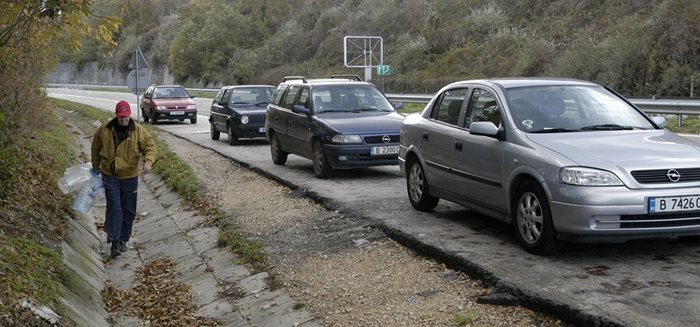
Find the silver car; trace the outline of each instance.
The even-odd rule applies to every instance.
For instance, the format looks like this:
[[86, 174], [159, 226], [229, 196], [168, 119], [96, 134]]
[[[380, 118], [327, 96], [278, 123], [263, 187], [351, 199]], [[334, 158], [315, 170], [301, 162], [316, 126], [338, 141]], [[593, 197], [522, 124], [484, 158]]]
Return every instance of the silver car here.
[[619, 242], [631, 239], [676, 236], [697, 239], [700, 234], [700, 145], [667, 131], [664, 117], [649, 117], [612, 90], [592, 82], [564, 79], [527, 78], [460, 81], [446, 86], [437, 93], [422, 112], [407, 116], [402, 124], [399, 164], [406, 177], [408, 196], [414, 208], [423, 211], [433, 210], [441, 197], [513, 225], [516, 236], [527, 251], [543, 255], [557, 252], [562, 241], [591, 242]]

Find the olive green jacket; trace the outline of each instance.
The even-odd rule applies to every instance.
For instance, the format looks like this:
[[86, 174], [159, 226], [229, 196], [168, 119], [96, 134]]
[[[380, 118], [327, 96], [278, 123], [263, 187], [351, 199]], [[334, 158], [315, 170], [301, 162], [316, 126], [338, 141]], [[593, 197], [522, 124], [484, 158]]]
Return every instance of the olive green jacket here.
[[128, 137], [116, 146], [117, 135], [114, 127], [118, 124], [116, 118], [99, 127], [94, 136], [92, 141], [91, 152], [91, 160], [93, 168], [104, 175], [116, 176], [121, 179], [132, 178], [138, 176], [138, 166], [140, 154], [144, 155], [144, 163], [150, 163], [152, 166], [156, 159], [156, 146], [152, 137], [144, 127], [137, 124], [130, 118], [128, 129]]

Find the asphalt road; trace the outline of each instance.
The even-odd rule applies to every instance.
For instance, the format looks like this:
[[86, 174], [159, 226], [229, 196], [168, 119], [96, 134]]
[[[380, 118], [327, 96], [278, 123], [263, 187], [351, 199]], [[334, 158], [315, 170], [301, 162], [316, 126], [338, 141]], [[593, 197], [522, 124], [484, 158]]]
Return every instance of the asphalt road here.
[[[574, 324], [585, 326], [700, 326], [700, 243], [683, 243], [675, 239], [640, 241], [621, 244], [572, 244], [558, 255], [547, 257], [534, 256], [524, 251], [517, 242], [509, 226], [485, 217], [443, 200], [433, 213], [423, 213], [413, 210], [407, 199], [404, 180], [397, 166], [338, 172], [332, 179], [320, 180], [313, 176], [311, 161], [291, 154], [286, 166], [275, 166], [270, 159], [269, 146], [264, 140], [251, 140], [236, 146], [228, 146], [225, 133], [219, 141], [210, 140], [208, 118], [211, 99], [196, 99], [201, 116], [196, 126], [186, 122], [166, 122], [157, 126], [163, 130], [220, 153], [273, 178], [303, 190], [336, 210], [366, 217], [369, 224], [376, 224], [402, 243], [475, 276], [482, 278], [493, 287], [494, 292], [510, 294], [502, 301], [514, 301], [536, 310], [547, 312]], [[49, 96], [83, 103], [111, 111], [118, 100], [126, 100], [132, 103], [132, 117], [136, 118], [135, 96], [131, 94], [61, 89], [47, 89]], [[700, 141], [697, 136], [687, 136], [696, 142]]]

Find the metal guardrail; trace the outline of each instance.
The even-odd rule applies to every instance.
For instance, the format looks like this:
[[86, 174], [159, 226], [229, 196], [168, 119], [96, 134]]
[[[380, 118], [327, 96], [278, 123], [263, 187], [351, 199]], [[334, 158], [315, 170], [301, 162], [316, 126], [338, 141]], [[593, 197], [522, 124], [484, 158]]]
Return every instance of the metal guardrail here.
[[[661, 114], [686, 115], [700, 115], [700, 99], [696, 100], [685, 100], [675, 99], [671, 100], [665, 99], [656, 99], [628, 98], [629, 101], [646, 113]], [[390, 101], [400, 101], [410, 103], [420, 103], [427, 104], [433, 96], [432, 94], [406, 94], [388, 93], [385, 94]], [[82, 85], [73, 84], [47, 84], [48, 87], [73, 88], [88, 88], [103, 89], [126, 90], [127, 86]], [[209, 92], [214, 93], [220, 89], [202, 88], [185, 88], [189, 91], [202, 92]]]

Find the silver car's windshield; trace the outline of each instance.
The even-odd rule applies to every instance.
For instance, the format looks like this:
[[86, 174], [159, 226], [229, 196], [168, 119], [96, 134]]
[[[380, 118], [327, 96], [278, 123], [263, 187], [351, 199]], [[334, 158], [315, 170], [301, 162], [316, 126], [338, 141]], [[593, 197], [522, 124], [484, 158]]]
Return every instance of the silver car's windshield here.
[[328, 86], [319, 86], [313, 89], [312, 93], [314, 113], [333, 112], [368, 112], [372, 111], [387, 112], [395, 111], [393, 107], [380, 91], [373, 87], [368, 85], [332, 85]]
[[581, 131], [612, 130], [655, 129], [654, 125], [634, 108], [618, 97], [602, 87], [588, 86], [539, 86], [535, 87], [521, 87], [507, 90], [508, 104], [511, 115], [519, 129], [532, 133], [581, 132]]

